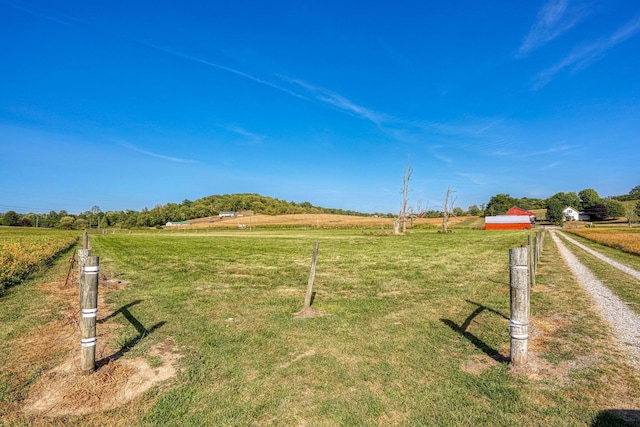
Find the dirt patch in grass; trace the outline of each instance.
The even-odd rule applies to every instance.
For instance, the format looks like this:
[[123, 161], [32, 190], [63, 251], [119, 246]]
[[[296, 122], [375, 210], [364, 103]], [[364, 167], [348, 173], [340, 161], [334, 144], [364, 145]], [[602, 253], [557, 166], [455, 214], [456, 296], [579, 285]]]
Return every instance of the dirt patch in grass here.
[[460, 369], [464, 372], [474, 374], [480, 374], [490, 368], [494, 366], [498, 366], [502, 363], [491, 356], [484, 354], [477, 354], [472, 357], [472, 360], [467, 361], [463, 364], [462, 364]]
[[294, 314], [294, 317], [298, 319], [312, 318], [316, 318], [325, 316], [326, 315], [322, 311], [316, 310], [311, 307], [305, 307], [300, 311]]
[[[30, 417], [55, 417], [69, 415], [78, 416], [117, 408], [140, 397], [151, 388], [175, 376], [175, 364], [181, 356], [170, 343], [164, 342], [152, 346], [148, 354], [150, 359], [154, 360], [153, 367], [146, 358], [114, 357], [120, 349], [109, 348], [107, 344], [119, 325], [108, 322], [98, 324], [98, 342], [96, 350], [96, 371], [85, 375], [80, 369], [80, 336], [78, 324], [78, 293], [77, 286], [65, 286], [63, 281], [41, 285], [45, 291], [65, 300], [67, 308], [62, 314], [61, 319], [45, 325], [34, 334], [18, 343], [9, 369], [14, 372], [26, 371], [30, 365], [47, 359], [57, 361], [54, 367], [38, 375], [21, 404], [20, 412]], [[111, 315], [102, 297], [105, 292], [124, 286], [124, 282], [112, 279], [99, 282], [98, 323]]]

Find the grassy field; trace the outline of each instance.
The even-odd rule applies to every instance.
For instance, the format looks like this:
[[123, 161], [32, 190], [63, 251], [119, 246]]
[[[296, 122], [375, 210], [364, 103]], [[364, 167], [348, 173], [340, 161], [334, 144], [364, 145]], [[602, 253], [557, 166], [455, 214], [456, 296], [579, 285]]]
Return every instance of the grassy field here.
[[[123, 361], [139, 359], [158, 369], [168, 362], [154, 350], [158, 348], [177, 356], [175, 376], [149, 389], [141, 398], [99, 413], [25, 413], [23, 406], [42, 377], [56, 380], [48, 371], [64, 358], [64, 348], [46, 358], [35, 355], [21, 357], [24, 336], [41, 334], [65, 312], [73, 313], [78, 294], [40, 285], [64, 272], [64, 262], [53, 268], [48, 277], [38, 277], [9, 289], [0, 303], [0, 337], [5, 344], [0, 363], [7, 368], [0, 378], [0, 417], [10, 424], [141, 425], [385, 425], [624, 425], [615, 415], [618, 409], [640, 409], [640, 380], [609, 341], [609, 331], [600, 321], [587, 296], [570, 277], [548, 238], [532, 300], [532, 336], [529, 368], [514, 373], [507, 365], [509, 300], [508, 249], [526, 243], [527, 231], [492, 232], [461, 230], [445, 235], [427, 229], [404, 236], [384, 236], [348, 230], [235, 231], [184, 233], [167, 232], [91, 235], [91, 248], [101, 259], [101, 292], [105, 300], [98, 324], [99, 340], [109, 342], [103, 358], [119, 355], [92, 376], [104, 379], [103, 390], [94, 384], [90, 394], [116, 393], [115, 375], [101, 373]], [[302, 308], [314, 241], [320, 242], [313, 307], [321, 316], [302, 319], [293, 315]], [[18, 312], [24, 312], [21, 329], [14, 326]]]

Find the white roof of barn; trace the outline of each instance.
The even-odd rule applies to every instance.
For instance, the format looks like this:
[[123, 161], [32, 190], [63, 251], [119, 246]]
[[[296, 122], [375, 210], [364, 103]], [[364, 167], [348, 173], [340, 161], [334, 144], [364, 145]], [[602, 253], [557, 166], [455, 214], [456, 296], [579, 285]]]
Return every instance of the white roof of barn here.
[[485, 223], [490, 224], [530, 224], [530, 217], [522, 215], [499, 215], [495, 216], [489, 216], [485, 217]]

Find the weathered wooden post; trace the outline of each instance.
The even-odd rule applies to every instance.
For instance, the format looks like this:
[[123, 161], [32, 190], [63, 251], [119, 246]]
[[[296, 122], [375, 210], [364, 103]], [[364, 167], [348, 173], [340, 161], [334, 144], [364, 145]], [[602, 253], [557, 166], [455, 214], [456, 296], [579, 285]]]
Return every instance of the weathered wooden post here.
[[528, 256], [526, 247], [512, 248], [509, 253], [510, 263], [510, 335], [511, 339], [510, 346], [510, 356], [511, 364], [516, 367], [525, 365], [527, 361], [529, 310], [529, 268], [527, 264]]
[[313, 288], [315, 277], [316, 268], [318, 253], [319, 246], [319, 242], [315, 242], [312, 257], [311, 269], [308, 283], [307, 292], [305, 298], [304, 306], [303, 310], [309, 310], [311, 306], [311, 302], [313, 294]]
[[80, 366], [83, 373], [92, 373], [95, 369], [96, 339], [96, 320], [97, 314], [99, 261], [99, 257], [95, 256], [89, 256], [86, 260], [80, 279], [80, 288], [81, 316], [80, 321], [81, 343], [81, 353]]
[[532, 262], [533, 273], [535, 276], [537, 269], [537, 259], [538, 253], [537, 248], [538, 242], [537, 231], [536, 233], [532, 239], [532, 249], [531, 247], [532, 252], [530, 255]]
[[529, 278], [530, 287], [534, 287], [536, 283], [535, 280], [535, 273], [534, 250], [534, 239], [532, 239], [531, 235], [528, 235], [528, 244], [527, 249], [528, 256]]
[[87, 260], [91, 255], [91, 249], [81, 249], [77, 251], [78, 259], [78, 280], [80, 303], [82, 303], [82, 294], [81, 290], [82, 284], [82, 278], [84, 270]]
[[86, 230], [84, 230], [83, 237], [83, 249], [89, 249], [88, 244], [88, 234]]

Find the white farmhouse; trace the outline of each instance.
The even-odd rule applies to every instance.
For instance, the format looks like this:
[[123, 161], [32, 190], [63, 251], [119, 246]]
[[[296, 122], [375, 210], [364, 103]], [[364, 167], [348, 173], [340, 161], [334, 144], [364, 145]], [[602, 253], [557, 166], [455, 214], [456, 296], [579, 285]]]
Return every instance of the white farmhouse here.
[[580, 215], [578, 211], [575, 209], [569, 206], [568, 206], [564, 208], [563, 213], [563, 218], [568, 221], [577, 221], [580, 219]]

